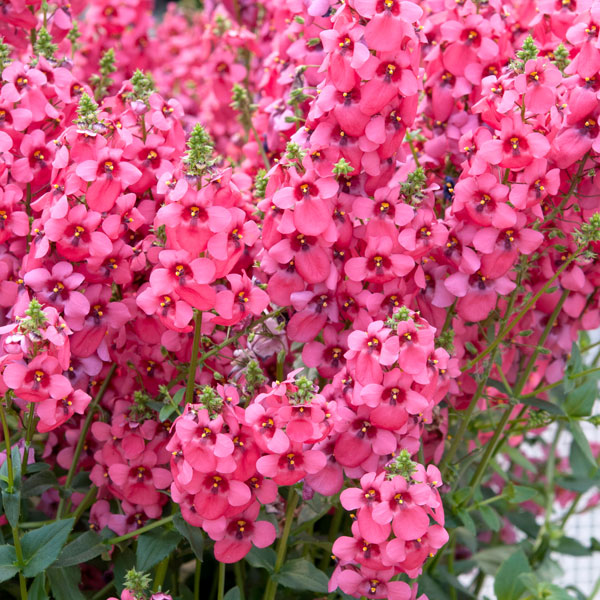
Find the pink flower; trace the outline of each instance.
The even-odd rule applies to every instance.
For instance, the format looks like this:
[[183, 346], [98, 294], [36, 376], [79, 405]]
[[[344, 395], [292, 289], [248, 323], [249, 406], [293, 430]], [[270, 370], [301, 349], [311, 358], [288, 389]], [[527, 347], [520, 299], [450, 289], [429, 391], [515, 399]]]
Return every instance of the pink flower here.
[[227, 564], [241, 561], [248, 553], [253, 545], [259, 548], [265, 548], [274, 542], [276, 535], [275, 527], [269, 521], [255, 521], [259, 511], [259, 504], [255, 502], [240, 514], [216, 521], [204, 520], [203, 528], [215, 542], [214, 550], [216, 560]]
[[98, 151], [97, 158], [83, 161], [76, 166], [76, 174], [85, 181], [91, 183], [86, 192], [87, 202], [91, 209], [100, 212], [109, 211], [114, 205], [119, 195], [142, 177], [142, 173], [133, 165], [122, 159], [123, 150], [106, 147]]
[[71, 394], [73, 389], [68, 379], [64, 376], [58, 360], [46, 353], [40, 353], [27, 365], [15, 362], [9, 364], [5, 367], [2, 377], [7, 387], [14, 390], [17, 396], [29, 402], [39, 402], [51, 398], [56, 400], [64, 398]]

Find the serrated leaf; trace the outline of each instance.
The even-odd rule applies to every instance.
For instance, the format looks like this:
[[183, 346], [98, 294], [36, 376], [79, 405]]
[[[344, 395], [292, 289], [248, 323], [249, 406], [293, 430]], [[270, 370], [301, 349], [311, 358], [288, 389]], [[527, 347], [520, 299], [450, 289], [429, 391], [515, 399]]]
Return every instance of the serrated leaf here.
[[272, 579], [278, 583], [293, 590], [306, 590], [318, 593], [326, 594], [328, 590], [328, 586], [329, 578], [311, 562], [301, 558], [288, 561], [283, 566], [280, 571], [272, 576]]
[[135, 567], [135, 554], [127, 547], [123, 552], [119, 552], [115, 559], [113, 554], [114, 566], [114, 582], [117, 593], [117, 596], [121, 594], [124, 588], [125, 576], [128, 571]]
[[107, 547], [102, 543], [102, 539], [96, 532], [89, 530], [80, 535], [64, 547], [55, 564], [56, 567], [65, 567], [77, 565], [88, 561], [103, 553]]
[[531, 571], [526, 555], [520, 548], [502, 563], [496, 575], [494, 583], [494, 591], [498, 600], [518, 600], [525, 590], [525, 586], [519, 577], [522, 574], [530, 573]]
[[258, 548], [253, 546], [245, 558], [250, 565], [255, 568], [265, 568], [269, 573], [273, 573], [276, 557], [275, 551], [271, 547], [263, 548]]
[[75, 521], [71, 518], [58, 521], [29, 532], [25, 534], [21, 540], [25, 565], [23, 572], [26, 577], [34, 577], [48, 567], [55, 561], [66, 541]]
[[179, 532], [162, 528], [151, 531], [140, 536], [138, 540], [136, 556], [136, 569], [139, 571], [147, 571], [157, 564], [166, 557], [175, 549], [182, 538]]
[[173, 519], [173, 523], [178, 532], [187, 539], [197, 559], [201, 561], [203, 560], [204, 537], [203, 537], [201, 528], [194, 527], [185, 521], [181, 515], [177, 514]]
[[87, 600], [80, 591], [78, 586], [81, 578], [81, 570], [77, 567], [73, 566], [65, 568], [54, 568], [48, 569], [46, 573], [50, 583], [50, 587], [54, 600]]
[[2, 493], [2, 503], [6, 517], [11, 527], [16, 527], [19, 521], [20, 509], [20, 491], [16, 490], [13, 494], [3, 490]]
[[17, 573], [19, 569], [16, 565], [15, 567], [16, 559], [15, 547], [8, 545], [0, 546], [0, 582], [10, 579]]

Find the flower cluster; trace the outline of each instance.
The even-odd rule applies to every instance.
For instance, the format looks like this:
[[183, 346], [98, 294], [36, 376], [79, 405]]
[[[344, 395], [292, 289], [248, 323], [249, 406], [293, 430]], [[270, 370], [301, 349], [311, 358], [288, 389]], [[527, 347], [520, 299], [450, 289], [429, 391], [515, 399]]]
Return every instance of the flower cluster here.
[[[408, 585], [448, 541], [444, 504], [469, 527], [468, 502], [490, 503], [512, 497], [498, 477], [482, 480], [488, 461], [519, 443], [549, 425], [550, 389], [586, 375], [573, 346], [581, 332], [599, 327], [600, 180], [596, 171], [600, 149], [598, 2], [539, 3], [409, 0], [207, 1], [202, 12], [170, 5], [159, 22], [147, 0], [98, 0], [85, 4], [9, 1], [3, 8], [0, 48], [0, 362], [3, 521], [12, 527], [15, 570], [32, 561], [19, 559], [19, 518], [27, 514], [86, 521], [108, 550], [177, 517], [178, 533], [203, 530], [219, 563], [234, 563], [275, 541], [279, 525], [287, 542], [297, 503], [325, 497], [328, 509], [350, 511], [352, 524], [340, 532], [335, 517], [328, 537], [336, 565], [329, 568], [329, 548], [319, 547], [331, 594], [414, 600], [418, 585]], [[167, 600], [167, 593], [150, 594], [147, 576], [131, 571], [121, 600]], [[56, 472], [15, 503], [18, 477], [36, 477], [41, 459]], [[99, 591], [106, 583], [96, 563], [84, 570], [83, 588]], [[273, 600], [285, 555], [281, 545], [265, 598]], [[592, 415], [586, 401], [560, 411], [572, 422]], [[469, 475], [469, 489], [459, 498], [449, 487]], [[474, 455], [459, 474], [461, 445]], [[502, 537], [515, 541], [513, 525], [505, 521]], [[165, 564], [157, 569], [155, 590], [165, 581]], [[529, 484], [522, 461], [513, 474]], [[573, 501], [567, 481], [558, 499]]]

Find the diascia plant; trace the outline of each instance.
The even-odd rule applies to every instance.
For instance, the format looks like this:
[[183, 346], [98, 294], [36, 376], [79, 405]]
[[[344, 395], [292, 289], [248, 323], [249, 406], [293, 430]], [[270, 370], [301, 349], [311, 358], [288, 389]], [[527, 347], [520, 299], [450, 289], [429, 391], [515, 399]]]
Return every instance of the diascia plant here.
[[600, 421], [595, 411], [600, 357], [593, 331], [600, 327], [600, 175], [600, 1], [392, 0], [231, 0], [182, 3], [156, 18], [149, 0], [95, 0], [91, 2], [3, 1], [0, 25], [0, 493], [0, 597], [21, 600], [254, 600], [340, 598], [409, 600], [476, 599], [493, 592], [499, 600], [586, 600], [599, 591], [561, 585], [560, 554], [589, 555], [600, 547], [565, 535], [568, 518], [597, 506], [600, 446], [588, 442], [586, 432]]

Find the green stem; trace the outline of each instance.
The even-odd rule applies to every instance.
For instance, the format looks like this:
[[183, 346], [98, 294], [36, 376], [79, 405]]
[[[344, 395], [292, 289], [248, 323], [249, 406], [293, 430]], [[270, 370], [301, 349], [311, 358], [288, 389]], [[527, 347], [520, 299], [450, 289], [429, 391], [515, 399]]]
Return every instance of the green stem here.
[[174, 515], [170, 515], [159, 520], [151, 523], [134, 531], [129, 532], [121, 536], [116, 537], [108, 539], [104, 543], [108, 545], [115, 545], [122, 542], [130, 539], [141, 534], [162, 526], [173, 521]]
[[561, 529], [564, 529], [569, 518], [573, 515], [582, 496], [579, 492], [573, 501], [567, 512], [563, 517], [560, 525]]
[[254, 136], [262, 159], [265, 167], [268, 172], [271, 167], [270, 162], [264, 149], [263, 144], [257, 131], [250, 117], [250, 128]]
[[238, 332], [225, 340], [207, 352], [203, 354], [198, 363], [201, 365], [208, 359], [216, 354], [225, 347], [237, 341], [242, 336], [247, 334], [249, 330], [263, 323], [270, 318], [278, 315], [285, 311], [285, 306], [265, 315], [254, 321], [246, 328]]
[[493, 364], [493, 360], [490, 360], [483, 375], [480, 380], [477, 388], [466, 411], [461, 416], [461, 420], [459, 428], [454, 437], [451, 445], [449, 449], [445, 454], [440, 464], [440, 470], [443, 480], [447, 473], [448, 468], [460, 446], [464, 446], [465, 441], [464, 436], [471, 418], [486, 386]]
[[201, 335], [202, 321], [202, 312], [198, 310], [195, 310], [194, 323], [194, 332], [192, 348], [186, 387], [185, 398], [186, 404], [190, 404], [193, 403], [196, 374], [199, 357], [199, 351]]
[[[12, 450], [10, 438], [10, 433], [2, 401], [0, 401], [0, 418], [2, 426], [6, 451], [7, 475], [8, 479], [7, 486], [7, 492], [11, 494], [14, 492], [14, 473], [12, 459]], [[24, 562], [18, 527], [11, 527], [14, 544], [17, 563], [20, 569], [24, 566]], [[28, 596], [26, 580], [21, 570], [19, 570], [19, 581], [21, 600], [27, 600]]]
[[[287, 544], [294, 518], [294, 513], [298, 504], [299, 496], [293, 487], [289, 487], [284, 528], [281, 536], [278, 542], [277, 549], [276, 560], [274, 568], [274, 574], [278, 573], [284, 562], [287, 549]], [[274, 600], [277, 588], [277, 583], [270, 578], [267, 585], [264, 596], [264, 600]]]
[[169, 562], [170, 557], [168, 556], [164, 559], [157, 565], [155, 575], [154, 584], [153, 588], [155, 593], [161, 591], [167, 573]]
[[469, 484], [469, 493], [462, 503], [464, 507], [471, 499], [481, 480], [489, 462], [494, 452], [499, 439], [510, 417], [513, 407], [511, 404], [504, 412], [498, 424], [490, 441], [487, 442], [485, 452], [479, 465]]
[[519, 397], [525, 386], [534, 367], [541, 349], [545, 343], [566, 300], [569, 294], [569, 290], [564, 290], [550, 317], [538, 342], [537, 347], [531, 356], [525, 368], [514, 389], [515, 397]]
[[225, 580], [225, 563], [219, 562], [218, 578], [218, 600], [223, 600], [224, 596]]
[[588, 600], [592, 600], [596, 599], [598, 592], [600, 592], [600, 576], [596, 581], [596, 582], [592, 591], [588, 599]]
[[466, 365], [461, 368], [463, 372], [469, 370], [483, 358], [495, 350], [512, 330], [537, 302], [541, 296], [545, 294], [566, 268], [582, 253], [581, 249], [564, 261], [554, 274], [546, 283], [525, 305], [510, 323], [505, 326], [490, 345]]
[[[88, 408], [85, 420], [76, 446], [71, 465], [68, 472], [63, 489], [65, 493], [70, 493], [70, 489], [78, 464], [80, 456], [86, 441], [88, 431], [91, 426], [94, 415], [108, 387], [117, 367], [116, 363], [113, 363], [110, 368], [97, 394]], [[57, 519], [62, 518], [65, 506], [65, 498], [61, 497], [57, 511]]]
[[77, 523], [87, 508], [92, 505], [95, 499], [97, 492], [97, 487], [93, 484], [72, 515], [75, 520], [74, 523]]
[[245, 600], [244, 580], [241, 568], [241, 563], [236, 561], [233, 565], [236, 584], [240, 593], [240, 600]]
[[2, 405], [3, 398], [0, 402], [0, 417], [2, 424], [4, 438], [4, 442], [6, 450], [6, 458], [8, 482], [7, 483], [7, 492], [11, 495], [14, 491], [14, 474], [12, 460], [12, 449], [10, 439], [10, 433], [3, 403]]
[[552, 512], [555, 496], [554, 480], [556, 461], [556, 451], [559, 439], [562, 432], [562, 423], [560, 423], [557, 428], [552, 442], [548, 458], [546, 464], [546, 482], [545, 486], [546, 494], [546, 501], [544, 521], [538, 532], [533, 549], [534, 554], [542, 545], [545, 533], [549, 531], [551, 520]]
[[409, 147], [412, 155], [417, 167], [420, 168], [421, 166], [416, 149], [415, 148], [413, 142], [413, 140], [409, 138], [408, 141]]
[[33, 437], [35, 420], [35, 405], [32, 401], [29, 405], [29, 409], [27, 425], [25, 443], [25, 448], [23, 456], [22, 465], [22, 475], [25, 475], [27, 470], [27, 463], [29, 452], [28, 452], [31, 445], [31, 441]]
[[200, 600], [200, 586], [201, 572], [202, 562], [198, 559], [196, 559], [195, 571], [194, 576], [194, 600]]
[[91, 600], [105, 600], [109, 591], [114, 587], [115, 583], [114, 578], [112, 581], [107, 584], [93, 596], [92, 596]]

